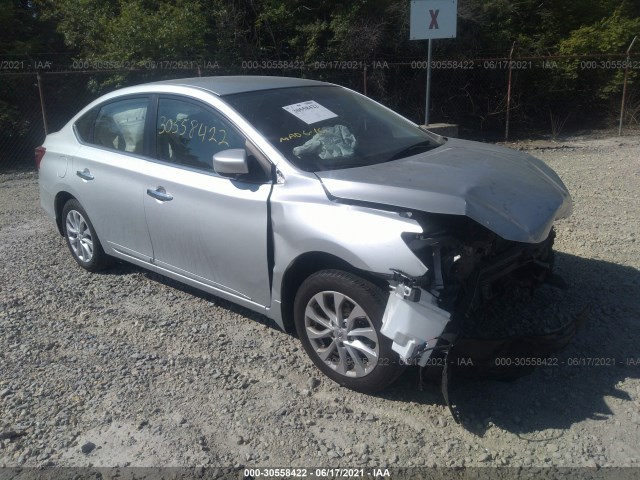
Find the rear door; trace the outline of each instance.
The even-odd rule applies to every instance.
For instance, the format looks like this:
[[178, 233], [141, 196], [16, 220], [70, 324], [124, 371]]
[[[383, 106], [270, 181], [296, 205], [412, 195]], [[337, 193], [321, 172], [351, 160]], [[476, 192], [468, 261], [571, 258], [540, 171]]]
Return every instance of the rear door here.
[[72, 162], [71, 181], [76, 196], [87, 212], [104, 246], [125, 255], [149, 262], [153, 255], [152, 248], [146, 224], [143, 201], [144, 171], [149, 162], [143, 158], [146, 153], [144, 136], [150, 97], [143, 94], [112, 100], [93, 109], [78, 120], [74, 127], [81, 144]]
[[184, 97], [162, 96], [158, 98], [155, 135], [156, 163], [150, 167], [145, 183], [144, 204], [156, 265], [200, 283], [222, 290], [263, 306], [269, 305], [270, 299], [267, 248], [267, 205], [272, 186], [270, 179], [255, 161], [250, 164], [250, 174], [233, 179], [221, 177], [214, 172], [212, 158], [215, 153], [232, 148], [246, 148], [246, 139], [225, 117], [205, 104]]

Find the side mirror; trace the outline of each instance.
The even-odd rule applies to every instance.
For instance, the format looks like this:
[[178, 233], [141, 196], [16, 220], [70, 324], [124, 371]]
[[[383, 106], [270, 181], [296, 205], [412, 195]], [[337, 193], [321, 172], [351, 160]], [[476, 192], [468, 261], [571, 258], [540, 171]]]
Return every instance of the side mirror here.
[[214, 171], [220, 175], [225, 176], [233, 176], [248, 173], [247, 152], [243, 149], [228, 149], [214, 154], [213, 157], [213, 163]]

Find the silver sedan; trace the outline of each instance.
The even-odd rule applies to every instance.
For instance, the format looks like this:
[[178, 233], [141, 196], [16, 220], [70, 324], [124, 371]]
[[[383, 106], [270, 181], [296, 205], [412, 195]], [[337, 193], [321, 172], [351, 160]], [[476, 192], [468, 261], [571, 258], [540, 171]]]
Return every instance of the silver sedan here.
[[268, 316], [284, 329], [295, 328], [306, 351], [319, 369], [338, 383], [360, 391], [375, 391], [390, 385], [408, 364], [425, 365], [431, 356], [447, 351], [478, 310], [496, 294], [519, 282], [540, 283], [550, 276], [553, 268], [553, 222], [571, 212], [571, 198], [559, 177], [540, 160], [507, 149], [435, 135], [370, 99], [340, 86], [303, 79], [247, 76], [180, 79], [125, 88], [103, 96], [83, 109], [59, 132], [50, 134], [36, 152], [42, 207], [56, 223], [78, 265], [92, 272], [106, 267], [118, 258], [232, 301]]

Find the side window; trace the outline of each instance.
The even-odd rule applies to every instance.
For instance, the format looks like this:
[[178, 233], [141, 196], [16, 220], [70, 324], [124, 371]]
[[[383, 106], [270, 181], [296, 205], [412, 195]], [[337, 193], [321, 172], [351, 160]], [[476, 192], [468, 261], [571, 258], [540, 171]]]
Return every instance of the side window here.
[[77, 134], [82, 141], [86, 143], [93, 143], [92, 133], [92, 129], [98, 112], [98, 108], [94, 108], [86, 113], [76, 121], [75, 126], [75, 130]]
[[157, 155], [159, 159], [177, 164], [213, 171], [213, 155], [226, 149], [245, 148], [245, 138], [232, 126], [224, 119], [210, 110], [189, 102], [175, 99], [159, 98], [156, 128]]
[[146, 98], [136, 98], [113, 102], [101, 107], [97, 116], [94, 128], [93, 143], [97, 145], [126, 152], [143, 154], [143, 146], [144, 128], [148, 102]]

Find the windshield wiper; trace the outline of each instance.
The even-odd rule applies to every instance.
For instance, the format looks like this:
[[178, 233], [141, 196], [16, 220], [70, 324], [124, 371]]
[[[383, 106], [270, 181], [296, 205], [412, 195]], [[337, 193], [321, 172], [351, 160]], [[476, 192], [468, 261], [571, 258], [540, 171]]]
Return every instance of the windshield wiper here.
[[417, 154], [420, 150], [425, 151], [435, 148], [438, 146], [431, 141], [427, 140], [415, 144], [408, 147], [398, 152], [391, 157], [388, 161], [391, 161], [410, 156]]

